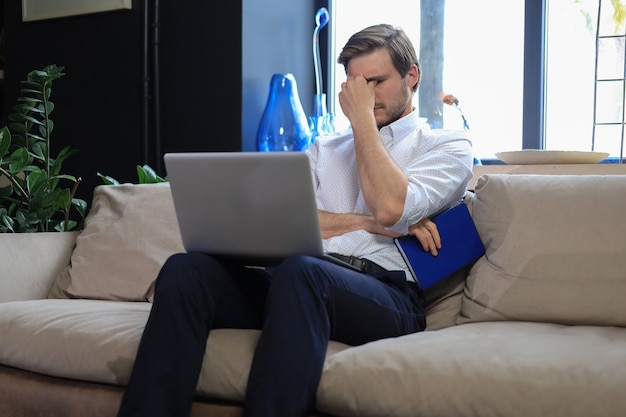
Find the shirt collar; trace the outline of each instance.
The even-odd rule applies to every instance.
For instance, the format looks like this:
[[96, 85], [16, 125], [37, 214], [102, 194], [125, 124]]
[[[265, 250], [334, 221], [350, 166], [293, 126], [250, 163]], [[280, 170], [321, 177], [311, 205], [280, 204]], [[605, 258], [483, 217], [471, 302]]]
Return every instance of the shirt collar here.
[[394, 141], [399, 141], [415, 130], [416, 126], [420, 123], [418, 112], [414, 109], [409, 114], [394, 122], [380, 129], [380, 135], [385, 145], [392, 143]]

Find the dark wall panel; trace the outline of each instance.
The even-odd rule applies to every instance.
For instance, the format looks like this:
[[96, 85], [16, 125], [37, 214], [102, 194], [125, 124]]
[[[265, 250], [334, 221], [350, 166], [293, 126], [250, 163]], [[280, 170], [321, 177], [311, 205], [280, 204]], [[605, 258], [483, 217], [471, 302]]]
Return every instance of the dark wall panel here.
[[241, 1], [228, 2], [160, 0], [160, 59], [161, 123], [164, 151], [180, 150], [199, 151], [241, 151], [241, 68], [242, 58]]
[[31, 69], [39, 69], [49, 64], [65, 66], [66, 75], [53, 83], [52, 99], [56, 106], [52, 116], [56, 127], [52, 135], [53, 152], [68, 144], [80, 152], [66, 161], [64, 172], [81, 176], [84, 182], [79, 189], [80, 195], [90, 200], [92, 187], [100, 183], [96, 175], [98, 171], [115, 176], [125, 177], [141, 155], [141, 84], [142, 16], [139, 9], [32, 22], [21, 22], [21, 1], [8, 1], [5, 6], [6, 12], [6, 88], [5, 107], [13, 106], [19, 94], [19, 83]]
[[[90, 201], [93, 187], [101, 183], [96, 174], [101, 172], [112, 176], [123, 182], [136, 182], [135, 165], [149, 163], [163, 175], [162, 154], [167, 151], [226, 150], [241, 150], [241, 1], [229, 3], [216, 10], [212, 3], [202, 0], [177, 1], [173, 0], [148, 0], [148, 9], [142, 0], [133, 0], [133, 9], [32, 22], [21, 22], [21, 1], [6, 1], [5, 8], [6, 49], [5, 54], [5, 117], [19, 95], [19, 83], [29, 71], [54, 63], [65, 67], [66, 76], [54, 82], [52, 98], [56, 105], [54, 113], [53, 151], [69, 144], [80, 151], [65, 163], [64, 171], [84, 178], [78, 195]], [[218, 31], [212, 18], [220, 20], [226, 30]]]

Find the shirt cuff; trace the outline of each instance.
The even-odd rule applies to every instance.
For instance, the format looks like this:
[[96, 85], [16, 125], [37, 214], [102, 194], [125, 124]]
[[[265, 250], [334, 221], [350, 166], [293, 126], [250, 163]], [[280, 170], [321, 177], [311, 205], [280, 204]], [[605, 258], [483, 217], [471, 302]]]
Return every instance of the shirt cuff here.
[[407, 189], [407, 193], [405, 199], [404, 205], [404, 209], [401, 217], [397, 223], [392, 226], [386, 228], [386, 230], [397, 233], [401, 235], [407, 235], [409, 230], [408, 229], [410, 225], [416, 222], [416, 215], [419, 210], [416, 210], [417, 206], [416, 197], [416, 193], [410, 183]]

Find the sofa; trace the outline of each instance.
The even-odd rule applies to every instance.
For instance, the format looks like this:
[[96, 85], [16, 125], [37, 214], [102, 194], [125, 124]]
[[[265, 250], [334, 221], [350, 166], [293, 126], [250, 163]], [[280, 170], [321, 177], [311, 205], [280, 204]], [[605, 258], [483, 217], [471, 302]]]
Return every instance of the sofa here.
[[[313, 416], [387, 417], [522, 416], [626, 416], [626, 220], [626, 175], [512, 175], [488, 174], [480, 176], [465, 199], [486, 249], [484, 257], [426, 290], [427, 328], [424, 332], [352, 346], [330, 341]], [[85, 227], [81, 232], [0, 236], [0, 417], [35, 416], [115, 416], [131, 369], [142, 330], [150, 310], [154, 278], [167, 256], [182, 250], [168, 183], [137, 185], [127, 184], [96, 187]], [[211, 332], [191, 416], [240, 416], [249, 368], [259, 330], [222, 329]]]

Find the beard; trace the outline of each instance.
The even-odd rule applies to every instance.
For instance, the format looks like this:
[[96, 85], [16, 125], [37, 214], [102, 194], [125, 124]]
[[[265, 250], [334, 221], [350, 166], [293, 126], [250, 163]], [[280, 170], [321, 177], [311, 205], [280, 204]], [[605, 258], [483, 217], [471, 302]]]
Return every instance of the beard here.
[[385, 106], [384, 109], [386, 109], [383, 120], [376, 120], [377, 126], [379, 130], [383, 127], [392, 123], [400, 119], [403, 115], [406, 109], [410, 102], [411, 98], [409, 92], [409, 88], [405, 83], [400, 89], [393, 102], [389, 106]]

